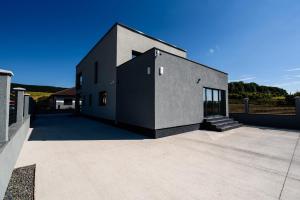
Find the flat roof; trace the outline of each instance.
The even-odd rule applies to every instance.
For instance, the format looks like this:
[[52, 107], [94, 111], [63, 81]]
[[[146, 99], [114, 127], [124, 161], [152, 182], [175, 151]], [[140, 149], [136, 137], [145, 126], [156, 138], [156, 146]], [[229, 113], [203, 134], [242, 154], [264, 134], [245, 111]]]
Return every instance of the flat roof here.
[[228, 75], [228, 73], [222, 71], [212, 67], [206, 65], [195, 61], [191, 60], [187, 58], [182, 57], [175, 54], [171, 53], [167, 51], [162, 50], [158, 48], [155, 47], [151, 49], [156, 49], [163, 52], [177, 57], [196, 64], [199, 65], [201, 65], [202, 66], [218, 72]]
[[118, 69], [127, 63], [131, 62], [140, 56], [144, 55], [145, 54], [150, 51], [154, 50], [158, 50], [162, 52], [166, 53], [170, 55], [175, 56], [182, 59], [193, 63], [212, 70], [222, 73], [226, 75], [228, 75], [228, 73], [222, 71], [212, 67], [208, 66], [204, 64], [199, 63], [195, 61], [191, 60], [187, 58], [182, 57], [175, 54], [171, 53], [167, 51], [162, 50], [156, 47], [154, 47], [150, 49], [138, 56], [133, 58], [118, 66], [117, 69]]
[[160, 39], [153, 37], [142, 32], [138, 30], [132, 28], [120, 23], [116, 23], [114, 26], [118, 25], [129, 30], [144, 36], [149, 38], [153, 40], [155, 40], [169, 46], [177, 49], [181, 51], [186, 52], [186, 50], [178, 47], [169, 43], [166, 42]]
[[77, 66], [93, 51], [97, 45], [101, 43], [104, 38], [118, 25], [126, 29], [136, 33], [144, 36], [153, 40], [155, 40], [169, 46], [177, 49], [181, 51], [185, 52], [187, 51], [183, 49], [171, 44], [159, 39], [155, 38], [140, 31], [127, 26], [121, 23], [117, 22], [100, 38], [100, 39], [91, 49], [81, 60], [77, 65]]

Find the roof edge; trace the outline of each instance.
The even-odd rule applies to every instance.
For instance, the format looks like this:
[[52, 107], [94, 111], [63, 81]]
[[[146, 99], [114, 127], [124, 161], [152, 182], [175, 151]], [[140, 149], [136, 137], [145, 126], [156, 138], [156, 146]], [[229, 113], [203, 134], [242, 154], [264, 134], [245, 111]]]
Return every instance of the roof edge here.
[[136, 29], [130, 27], [121, 23], [118, 22], [114, 25], [118, 25], [129, 30], [144, 36], [149, 38], [153, 40], [155, 40], [169, 46], [173, 48], [175, 48], [181, 51], [186, 52], [188, 51], [184, 49], [171, 44], [162, 40], [149, 35], [142, 32]]
[[172, 53], [171, 53], [167, 51], [162, 50], [158, 48], [155, 47], [151, 49], [156, 49], [163, 52], [177, 57], [193, 63], [197, 64], [210, 69], [224, 74], [227, 75], [229, 74], [227, 73], [212, 67], [208, 66], [204, 64], [202, 64], [198, 62], [191, 60], [187, 58], [181, 57]]
[[130, 62], [131, 62], [140, 56], [142, 56], [146, 54], [151, 51], [156, 50], [158, 50], [173, 56], [176, 56], [177, 57], [193, 63], [199, 65], [200, 65], [209, 69], [222, 73], [226, 75], [228, 75], [228, 73], [224, 72], [212, 67], [205, 65], [189, 59], [179, 56], [175, 54], [173, 54], [167, 51], [162, 50], [156, 47], [154, 47], [146, 51], [140, 55], [121, 64], [122, 65], [117, 66], [117, 69]]
[[76, 67], [82, 63], [95, 48], [97, 45], [101, 43], [104, 39], [115, 27], [119, 25], [120, 26], [126, 29], [134, 32], [144, 36], [153, 40], [155, 40], [169, 46], [173, 48], [175, 48], [186, 53], [187, 51], [184, 49], [180, 48], [176, 46], [161, 40], [146, 34], [138, 30], [134, 29], [119, 22], [116, 22], [96, 43], [88, 52], [80, 61], [76, 66]]
[[76, 66], [76, 67], [82, 63], [88, 56], [96, 47], [97, 45], [101, 43], [108, 34], [119, 24], [117, 23], [115, 23], [101, 38], [97, 41], [95, 45], [93, 45], [93, 46], [88, 52], [80, 61]]

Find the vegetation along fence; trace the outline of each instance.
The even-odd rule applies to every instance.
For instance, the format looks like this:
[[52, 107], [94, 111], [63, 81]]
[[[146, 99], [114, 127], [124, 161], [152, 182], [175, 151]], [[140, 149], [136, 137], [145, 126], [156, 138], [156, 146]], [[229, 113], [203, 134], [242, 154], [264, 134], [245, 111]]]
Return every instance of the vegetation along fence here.
[[297, 93], [293, 94], [289, 94], [283, 89], [275, 87], [261, 86], [255, 83], [231, 82], [233, 83], [229, 83], [229, 113], [245, 113], [245, 98], [248, 98], [249, 112], [251, 114], [270, 114], [291, 115], [295, 115], [296, 111], [295, 104], [295, 97], [300, 95]]

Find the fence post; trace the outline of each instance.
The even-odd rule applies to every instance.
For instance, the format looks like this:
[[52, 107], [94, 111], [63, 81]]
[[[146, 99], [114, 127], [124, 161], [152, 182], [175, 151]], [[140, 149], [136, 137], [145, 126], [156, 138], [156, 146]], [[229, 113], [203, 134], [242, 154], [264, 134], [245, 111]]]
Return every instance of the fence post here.
[[16, 116], [17, 115], [16, 119], [17, 123], [21, 123], [21, 124], [23, 123], [24, 111], [24, 97], [25, 89], [23, 88], [14, 88], [15, 92], [16, 90], [17, 102], [17, 112]]
[[24, 118], [26, 119], [29, 115], [29, 107], [30, 95], [26, 93], [25, 95], [24, 93]]
[[8, 141], [9, 137], [8, 138], [9, 124], [9, 112], [10, 96], [11, 78], [13, 75], [14, 74], [10, 71], [8, 71], [0, 69], [0, 142], [4, 142]]
[[295, 99], [296, 114], [296, 115], [300, 120], [300, 96], [296, 96]]
[[244, 112], [248, 114], [249, 112], [249, 98], [244, 98], [243, 102], [244, 100]]

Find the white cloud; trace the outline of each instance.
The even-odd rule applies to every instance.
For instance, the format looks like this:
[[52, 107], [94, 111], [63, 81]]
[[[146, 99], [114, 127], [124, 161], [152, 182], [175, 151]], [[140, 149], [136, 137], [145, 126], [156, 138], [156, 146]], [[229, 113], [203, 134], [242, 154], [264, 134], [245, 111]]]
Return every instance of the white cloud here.
[[285, 75], [282, 77], [286, 80], [290, 80], [296, 78], [300, 78], [300, 75], [291, 75], [287, 74], [289, 75]]
[[215, 45], [214, 47], [209, 48], [207, 54], [205, 55], [209, 55], [208, 56], [215, 53], [220, 51], [221, 49], [219, 45]]
[[296, 71], [300, 71], [300, 68], [290, 68], [292, 69], [288, 69], [285, 71], [291, 72]]
[[275, 85], [275, 86], [280, 87], [285, 86], [298, 85], [299, 84], [300, 86], [300, 81], [289, 81], [291, 82], [287, 82], [276, 84]]
[[245, 77], [247, 76], [241, 76], [241, 78], [239, 79], [233, 80], [229, 80], [229, 82], [235, 82], [244, 81], [248, 81], [256, 79], [256, 77], [255, 76], [251, 76]]

